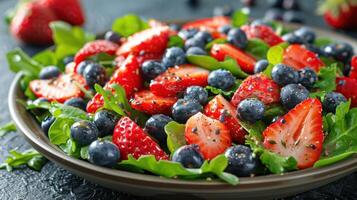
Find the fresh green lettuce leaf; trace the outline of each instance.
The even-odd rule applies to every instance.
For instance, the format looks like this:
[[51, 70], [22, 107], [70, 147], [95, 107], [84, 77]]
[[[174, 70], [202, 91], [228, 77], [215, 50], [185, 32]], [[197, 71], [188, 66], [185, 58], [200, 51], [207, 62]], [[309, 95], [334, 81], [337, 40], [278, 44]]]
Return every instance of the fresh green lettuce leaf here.
[[164, 128], [165, 132], [167, 135], [167, 145], [170, 152], [172, 153], [177, 149], [182, 146], [186, 144], [185, 137], [184, 139], [185, 128], [185, 124], [180, 124], [174, 121], [170, 121]]
[[235, 27], [240, 27], [248, 23], [249, 17], [249, 9], [244, 8], [242, 9], [237, 10], [233, 13], [232, 18], [232, 25]]
[[209, 86], [209, 85], [205, 87], [206, 90], [209, 94], [218, 95], [220, 94], [221, 95], [228, 99], [231, 99], [235, 92], [239, 87], [242, 82], [241, 80], [237, 79], [234, 86], [230, 89], [226, 91], [218, 88], [212, 87], [214, 86]]
[[316, 38], [314, 42], [314, 44], [315, 46], [320, 48], [328, 45], [333, 43], [333, 41], [329, 38], [323, 37], [319, 37], [321, 38]]
[[40, 171], [42, 167], [47, 161], [46, 159], [42, 157], [42, 155], [35, 150], [34, 149], [30, 149], [23, 152], [19, 152], [15, 150], [10, 150], [9, 155], [4, 162], [5, 163], [0, 164], [0, 169], [6, 169], [7, 171], [11, 171], [15, 168], [18, 168], [24, 165], [26, 165], [32, 169], [39, 171]]
[[10, 51], [6, 54], [7, 61], [9, 65], [10, 70], [15, 73], [20, 72], [20, 71], [26, 75], [24, 76], [30, 77], [32, 81], [32, 79], [38, 78], [38, 76], [40, 72], [43, 67], [44, 66], [34, 60], [30, 57], [24, 52], [20, 49], [17, 48], [17, 49]]
[[248, 44], [245, 50], [247, 52], [253, 56], [258, 60], [262, 59], [266, 59], [267, 53], [269, 49], [269, 45], [263, 41], [264, 40], [253, 38], [255, 39], [252, 39], [248, 40]]
[[314, 92], [310, 93], [310, 97], [314, 98], [318, 98], [323, 99], [326, 93], [333, 91], [336, 89], [336, 83], [337, 69], [337, 65], [335, 64], [333, 64], [327, 67], [321, 68], [318, 74], [318, 81], [314, 84], [313, 88], [316, 90]]
[[67, 141], [70, 137], [70, 128], [75, 122], [75, 120], [70, 118], [66, 119], [67, 118], [56, 118], [52, 125], [50, 127], [48, 132], [48, 136], [51, 143], [57, 145], [66, 144]]
[[79, 158], [81, 154], [81, 148], [79, 144], [75, 141], [70, 138], [69, 138], [65, 144], [60, 144], [59, 147], [68, 155], [75, 158]]
[[57, 64], [57, 59], [55, 54], [54, 51], [49, 50], [46, 50], [42, 51], [33, 56], [32, 59], [39, 63], [43, 66], [56, 66]]
[[210, 50], [214, 44], [223, 44], [228, 42], [226, 39], [222, 38], [219, 38], [215, 39], [210, 42], [206, 44], [205, 48], [206, 50]]
[[174, 36], [170, 36], [169, 39], [168, 43], [168, 47], [178, 47], [183, 48], [184, 46], [184, 40], [180, 37], [177, 35], [172, 35]]
[[122, 17], [115, 19], [114, 23], [112, 25], [112, 30], [122, 36], [127, 37], [133, 34], [143, 30], [149, 28], [149, 27], [148, 23], [143, 20], [138, 16], [133, 14], [129, 14]]
[[8, 122], [10, 123], [7, 123], [0, 127], [0, 137], [4, 136], [5, 135], [10, 132], [16, 131], [17, 129], [14, 123], [12, 122]]

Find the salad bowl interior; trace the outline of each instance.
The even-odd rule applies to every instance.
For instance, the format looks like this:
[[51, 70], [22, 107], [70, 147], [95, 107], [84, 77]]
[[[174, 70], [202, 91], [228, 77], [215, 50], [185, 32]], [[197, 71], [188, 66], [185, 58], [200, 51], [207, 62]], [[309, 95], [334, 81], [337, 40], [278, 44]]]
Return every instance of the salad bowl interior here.
[[[236, 187], [217, 180], [197, 180], [193, 181], [173, 179], [169, 179], [152, 175], [135, 173], [96, 166], [84, 161], [70, 157], [64, 153], [55, 145], [51, 144], [49, 140], [40, 128], [38, 124], [31, 114], [17, 100], [26, 100], [19, 83], [22, 75], [20, 72], [14, 79], [9, 92], [9, 107], [12, 118], [19, 130], [33, 147], [50, 160], [69, 171], [93, 182], [115, 190], [127, 192], [137, 195], [164, 198], [168, 197], [173, 198], [197, 198], [210, 199], [221, 198], [264, 199], [274, 198], [287, 196], [302, 192], [327, 184], [355, 171], [357, 167], [357, 157], [354, 156], [330, 166], [319, 168], [312, 168], [288, 173], [281, 175], [272, 175], [260, 176], [249, 178], [240, 178], [239, 183]], [[334, 33], [318, 29], [312, 28], [319, 36], [333, 38], [332, 40], [348, 42], [357, 49], [357, 42], [353, 39]], [[289, 26], [294, 28], [294, 24]]]

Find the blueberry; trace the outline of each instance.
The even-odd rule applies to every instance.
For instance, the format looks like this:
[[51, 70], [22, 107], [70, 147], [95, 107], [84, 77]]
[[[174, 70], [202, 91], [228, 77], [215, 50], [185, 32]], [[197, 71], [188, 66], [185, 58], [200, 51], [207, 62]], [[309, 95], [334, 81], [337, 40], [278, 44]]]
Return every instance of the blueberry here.
[[307, 88], [312, 88], [315, 83], [316, 83], [318, 79], [317, 75], [315, 71], [308, 67], [305, 68], [298, 71], [299, 75], [299, 80], [298, 82]]
[[306, 27], [303, 27], [298, 29], [293, 33], [297, 36], [301, 38], [306, 42], [309, 43], [313, 43], [315, 41], [316, 35], [312, 30]]
[[244, 31], [240, 29], [236, 28], [232, 28], [228, 33], [227, 38], [228, 42], [241, 49], [245, 49], [248, 44], [248, 40], [246, 35]]
[[71, 138], [83, 146], [88, 145], [99, 137], [99, 132], [95, 124], [89, 121], [82, 120], [84, 121], [80, 121], [76, 122], [71, 126], [70, 131]]
[[253, 123], [254, 123], [257, 121], [262, 119], [264, 115], [265, 109], [265, 107], [263, 103], [257, 99], [253, 98], [249, 98], [240, 102], [237, 108], [237, 113], [239, 118], [246, 121]]
[[343, 68], [343, 75], [345, 76], [349, 76], [351, 71], [351, 65], [348, 63], [344, 65]]
[[166, 68], [168, 67], [172, 67], [177, 65], [181, 65], [185, 63], [186, 61], [186, 57], [185, 53], [182, 48], [176, 47], [172, 47], [168, 49], [167, 49], [163, 57], [162, 63]]
[[231, 30], [232, 26], [230, 25], [224, 25], [218, 28], [218, 30], [219, 32], [227, 35], [230, 30]]
[[189, 100], [193, 100], [197, 101], [202, 105], [203, 105], [207, 104], [208, 100], [208, 94], [206, 90], [202, 87], [198, 86], [192, 86], [187, 88], [184, 94], [184, 99]]
[[195, 47], [204, 48], [205, 46], [205, 42], [200, 39], [196, 39], [194, 36], [193, 38], [191, 38], [185, 41], [185, 48], [186, 50], [190, 48], [191, 47]]
[[309, 92], [305, 87], [300, 84], [290, 84], [285, 86], [281, 89], [280, 96], [280, 100], [282, 104], [285, 108], [289, 110], [293, 108], [298, 104], [303, 101], [309, 98]]
[[330, 92], [326, 94], [323, 101], [323, 110], [328, 113], [331, 112], [331, 113], [335, 113], [338, 106], [340, 104], [347, 101], [347, 99], [340, 93], [334, 92]]
[[182, 38], [186, 40], [192, 38], [198, 31], [198, 29], [192, 28], [190, 29], [184, 29], [179, 32], [178, 35]]
[[223, 5], [225, 6], [218, 6], [214, 8], [213, 13], [214, 16], [231, 16], [233, 14], [234, 10], [232, 6], [228, 5]]
[[303, 17], [299, 12], [293, 11], [286, 11], [283, 15], [283, 21], [287, 22], [296, 23], [303, 23], [304, 19], [303, 21]]
[[298, 83], [299, 77], [299, 76], [298, 72], [294, 69], [284, 64], [278, 64], [273, 67], [271, 75], [273, 80], [277, 83], [282, 86], [289, 84], [296, 83]]
[[287, 10], [296, 10], [296, 11], [300, 10], [300, 6], [298, 1], [296, 0], [284, 0], [283, 3], [283, 8]]
[[95, 124], [99, 131], [99, 136], [101, 137], [109, 135], [112, 135], [117, 122], [119, 119], [119, 117], [114, 112], [107, 110], [103, 109], [95, 113], [93, 122]]
[[80, 109], [84, 111], [86, 111], [86, 109], [87, 103], [81, 98], [73, 98], [66, 100], [64, 103], [65, 105], [75, 107]]
[[195, 39], [203, 41], [205, 43], [211, 42], [213, 39], [210, 33], [206, 31], [201, 31], [197, 33], [196, 33], [193, 38], [195, 38]]
[[203, 109], [202, 105], [199, 102], [190, 100], [180, 99], [173, 105], [172, 110], [172, 116], [174, 119], [176, 121], [180, 123], [185, 123], [189, 118], [197, 113], [202, 111]]
[[92, 88], [95, 84], [104, 85], [105, 83], [106, 78], [105, 75], [105, 70], [100, 64], [96, 63], [91, 63], [84, 69], [83, 74], [83, 76], [85, 79], [88, 86]]
[[265, 13], [264, 20], [269, 21], [281, 21], [283, 18], [283, 12], [281, 10], [277, 9], [270, 9]]
[[120, 43], [121, 36], [117, 33], [112, 31], [109, 31], [105, 33], [104, 39], [108, 41], [110, 41], [114, 43]]
[[323, 56], [328, 57], [328, 56], [323, 49], [316, 46], [312, 44], [307, 43], [307, 45], [305, 42], [305, 47], [309, 50], [319, 55], [319, 56]]
[[303, 44], [305, 42], [303, 38], [300, 37], [293, 33], [288, 33], [284, 35], [283, 34], [282, 39], [285, 41], [291, 44]]
[[352, 56], [353, 56], [354, 52], [353, 48], [350, 44], [346, 43], [337, 43], [335, 44], [328, 45], [324, 48], [324, 52], [329, 56], [332, 57], [337, 60], [345, 63], [349, 63]]
[[151, 80], [153, 79], [162, 73], [166, 71], [167, 68], [161, 63], [156, 61], [150, 60], [149, 61], [145, 61], [141, 66], [141, 70], [143, 77], [147, 80]]
[[76, 70], [77, 74], [83, 75], [83, 73], [85, 69], [88, 65], [93, 63], [93, 61], [87, 60], [80, 62], [78, 65]]
[[175, 162], [181, 163], [185, 168], [200, 168], [202, 165], [204, 161], [204, 159], [200, 152], [199, 151], [199, 146], [195, 144], [191, 144], [193, 145], [186, 145], [179, 148], [173, 153], [172, 157], [172, 161]]
[[208, 77], [208, 83], [209, 85], [223, 90], [227, 90], [231, 88], [235, 83], [235, 78], [232, 74], [232, 73], [226, 70], [220, 69], [219, 69], [211, 72]]
[[46, 79], [50, 79], [58, 77], [61, 73], [61, 71], [55, 66], [49, 66], [47, 67], [46, 67], [42, 69], [41, 70], [39, 76], [39, 78], [44, 80]]
[[53, 123], [54, 123], [55, 119], [53, 116], [49, 116], [45, 118], [41, 123], [41, 128], [46, 135], [48, 135], [49, 128], [50, 128]]
[[64, 58], [63, 61], [64, 65], [66, 65], [74, 61], [74, 56], [68, 56]]
[[264, 60], [260, 60], [257, 62], [256, 63], [254, 67], [254, 73], [258, 73], [262, 72], [269, 66], [269, 62], [267, 60], [263, 59]]
[[261, 164], [258, 158], [254, 155], [252, 151], [249, 147], [242, 145], [237, 145], [231, 147], [226, 150], [225, 155], [225, 156], [228, 160], [228, 165], [225, 171], [235, 175], [239, 177], [248, 177], [253, 176], [258, 173], [261, 167]]
[[163, 148], [166, 148], [167, 142], [167, 135], [164, 129], [164, 128], [169, 122], [173, 121], [171, 117], [162, 114], [158, 114], [150, 117], [147, 121], [145, 125], [145, 129], [152, 137], [156, 139]]
[[114, 166], [120, 159], [120, 152], [117, 146], [111, 142], [106, 140], [96, 140], [90, 144], [88, 150], [89, 162], [90, 162], [96, 165], [110, 167]]
[[191, 47], [186, 51], [186, 55], [207, 55], [207, 52], [201, 48], [199, 47]]
[[283, 1], [285, 0], [269, 0], [268, 3], [270, 6], [270, 7], [277, 8], [282, 8], [283, 6]]

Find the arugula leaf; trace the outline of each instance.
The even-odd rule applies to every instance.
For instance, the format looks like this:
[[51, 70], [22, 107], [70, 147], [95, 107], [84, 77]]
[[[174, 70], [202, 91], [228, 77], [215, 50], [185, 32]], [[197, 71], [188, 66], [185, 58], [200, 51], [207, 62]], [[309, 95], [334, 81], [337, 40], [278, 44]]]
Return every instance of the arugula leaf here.
[[122, 168], [128, 169], [128, 166], [132, 167], [150, 172], [154, 174], [169, 178], [179, 177], [184, 179], [203, 178], [210, 177], [211, 175], [215, 175], [228, 183], [233, 185], [237, 185], [239, 181], [237, 177], [224, 171], [228, 164], [227, 158], [223, 155], [218, 156], [209, 162], [206, 160], [200, 169], [192, 169], [184, 168], [180, 163], [164, 160], [157, 161], [153, 155], [146, 156], [142, 156], [138, 159], [135, 159], [132, 155], [128, 155], [128, 160], [121, 161], [118, 166]]
[[115, 19], [114, 23], [112, 25], [112, 30], [122, 36], [127, 37], [135, 33], [143, 30], [149, 28], [149, 27], [148, 23], [142, 20], [139, 16], [133, 14], [129, 14], [122, 17]]
[[252, 55], [257, 59], [265, 59], [267, 55], [267, 53], [269, 49], [269, 45], [262, 40], [260, 39], [250, 39], [249, 41], [248, 39], [248, 44], [245, 50], [247, 52]]
[[38, 76], [40, 72], [43, 67], [41, 64], [36, 61], [32, 59], [24, 52], [20, 49], [17, 48], [17, 49], [10, 51], [6, 54], [8, 64], [11, 71], [16, 73], [21, 71], [22, 72], [27, 76], [31, 78], [31, 80], [34, 79], [38, 78]]
[[89, 117], [86, 112], [78, 108], [72, 106], [68, 106], [63, 104], [53, 102], [49, 108], [50, 113], [56, 118], [60, 118], [78, 120], [89, 120]]
[[16, 131], [17, 129], [14, 123], [12, 122], [8, 122], [10, 123], [4, 124], [4, 125], [0, 127], [0, 137], [4, 136], [5, 135], [10, 132]]
[[207, 92], [212, 94], [215, 95], [219, 95], [219, 94], [223, 96], [228, 99], [231, 99], [235, 92], [239, 87], [242, 82], [241, 80], [237, 79], [234, 86], [228, 91], [225, 91], [221, 89], [213, 87], [214, 86], [209, 86], [209, 85], [205, 87], [205, 88]]
[[184, 139], [185, 128], [185, 124], [180, 124], [174, 121], [170, 121], [164, 128], [165, 132], [167, 135], [167, 145], [170, 152], [172, 153], [177, 149], [182, 146], [186, 144], [185, 137]]
[[314, 44], [315, 46], [320, 48], [333, 43], [333, 41], [329, 38], [322, 37], [320, 38], [316, 38], [314, 42]]
[[[26, 165], [35, 170], [39, 171], [45, 163], [45, 161], [41, 162], [41, 163], [33, 159], [41, 159], [39, 158], [43, 156], [42, 155], [36, 151], [32, 149], [30, 149], [23, 152], [19, 152], [15, 150], [10, 150], [9, 155], [5, 161], [3, 162], [5, 163], [0, 164], [0, 169], [5, 169], [10, 172], [14, 169], [12, 168], [17, 168], [21, 166]], [[43, 159], [45, 158], [40, 158]]]
[[270, 64], [276, 65], [277, 64], [281, 63], [283, 59], [284, 48], [279, 45], [275, 45], [277, 46], [274, 46], [270, 48], [269, 49], [267, 53], [267, 58]]
[[226, 39], [222, 38], [219, 38], [215, 39], [210, 42], [206, 44], [205, 48], [206, 50], [210, 50], [214, 44], [223, 44], [228, 42]]
[[315, 98], [319, 97], [317, 98], [323, 99], [326, 93], [333, 91], [336, 89], [336, 83], [337, 65], [335, 64], [333, 64], [328, 67], [321, 68], [318, 74], [318, 81], [314, 84], [313, 88], [317, 89], [316, 90], [315, 92], [310, 93], [310, 97]]
[[174, 36], [170, 36], [169, 39], [168, 43], [168, 47], [178, 47], [183, 48], [184, 46], [184, 40], [180, 37], [177, 35], [172, 35]]
[[49, 50], [45, 50], [43, 51], [42, 51], [33, 56], [32, 59], [44, 66], [51, 66], [49, 65], [56, 66], [57, 64], [57, 59], [55, 54], [54, 51]]
[[219, 69], [225, 69], [229, 71], [234, 75], [240, 78], [244, 78], [248, 76], [244, 71], [242, 71], [240, 67], [234, 59], [228, 57], [228, 58], [221, 62], [218, 61], [214, 58], [210, 56], [200, 55], [188, 55], [187, 58], [188, 62], [199, 66], [211, 71]]
[[70, 137], [70, 128], [75, 122], [75, 120], [70, 118], [56, 118], [52, 125], [50, 127], [48, 133], [49, 139], [52, 144], [58, 145], [65, 144]]
[[232, 16], [232, 25], [235, 27], [241, 27], [243, 25], [248, 23], [249, 17], [249, 9], [242, 9], [235, 11]]
[[79, 158], [80, 157], [81, 149], [80, 145], [75, 141], [70, 138], [69, 138], [65, 144], [63, 144], [59, 145], [62, 150], [68, 155], [75, 158]]

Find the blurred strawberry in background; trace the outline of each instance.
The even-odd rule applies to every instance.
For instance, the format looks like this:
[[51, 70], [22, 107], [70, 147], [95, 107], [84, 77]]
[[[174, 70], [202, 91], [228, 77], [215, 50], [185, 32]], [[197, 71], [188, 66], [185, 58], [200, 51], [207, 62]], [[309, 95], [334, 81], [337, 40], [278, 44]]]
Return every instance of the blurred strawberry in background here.
[[339, 29], [356, 29], [357, 27], [357, 0], [326, 0], [321, 3], [321, 4], [318, 9], [319, 13], [323, 15], [325, 20], [331, 27]]
[[83, 25], [85, 21], [84, 13], [79, 0], [20, 0], [16, 7], [7, 12], [5, 19], [9, 25], [11, 34], [19, 41], [27, 44], [40, 45], [47, 45], [52, 44], [52, 33], [50, 28], [49, 23], [53, 21], [60, 20], [64, 21], [72, 25]]

